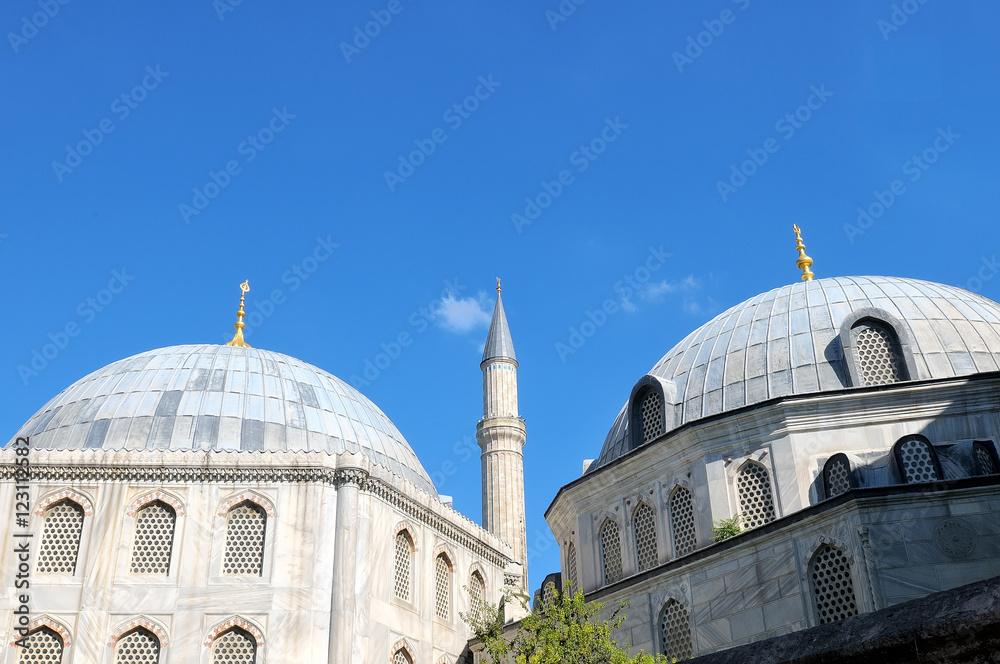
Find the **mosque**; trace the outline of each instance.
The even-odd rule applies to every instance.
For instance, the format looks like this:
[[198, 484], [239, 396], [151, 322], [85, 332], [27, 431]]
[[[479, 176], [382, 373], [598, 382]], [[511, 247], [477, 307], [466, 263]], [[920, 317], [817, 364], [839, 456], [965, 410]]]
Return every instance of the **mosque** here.
[[[483, 357], [483, 416], [475, 429], [482, 452], [482, 527], [455, 511], [435, 487], [404, 437], [378, 407], [341, 379], [293, 357], [249, 347], [243, 339], [245, 282], [234, 337], [227, 345], [168, 346], [115, 362], [74, 383], [42, 407], [0, 450], [0, 501], [18, 506], [27, 481], [26, 519], [11, 533], [20, 546], [0, 549], [3, 575], [0, 664], [332, 663], [457, 664], [478, 660], [460, 615], [497, 603], [504, 588], [528, 592], [522, 454], [527, 430], [517, 408], [517, 360], [499, 289]], [[607, 606], [629, 600], [628, 619], [614, 636], [638, 649], [684, 659], [813, 627], [1000, 575], [1000, 304], [958, 288], [906, 278], [838, 277], [815, 279], [797, 226], [800, 280], [739, 303], [690, 333], [634, 384], [595, 461], [585, 461], [583, 475], [560, 489], [544, 515], [562, 551], [560, 577]], [[716, 527], [725, 519], [738, 528], [724, 539]], [[28, 459], [29, 479], [19, 473], [19, 459]]]

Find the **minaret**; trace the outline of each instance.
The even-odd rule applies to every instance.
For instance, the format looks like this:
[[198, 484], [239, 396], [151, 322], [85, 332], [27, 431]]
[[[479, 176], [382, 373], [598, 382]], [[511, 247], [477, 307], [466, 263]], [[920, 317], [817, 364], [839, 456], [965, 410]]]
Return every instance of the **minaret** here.
[[512, 546], [515, 561], [521, 563], [523, 572], [521, 588], [524, 592], [528, 590], [525, 511], [522, 448], [526, 440], [526, 426], [518, 413], [517, 392], [517, 361], [500, 294], [500, 282], [497, 278], [497, 299], [481, 365], [483, 373], [483, 400], [484, 414], [477, 427], [477, 440], [481, 448], [483, 496], [483, 527]]

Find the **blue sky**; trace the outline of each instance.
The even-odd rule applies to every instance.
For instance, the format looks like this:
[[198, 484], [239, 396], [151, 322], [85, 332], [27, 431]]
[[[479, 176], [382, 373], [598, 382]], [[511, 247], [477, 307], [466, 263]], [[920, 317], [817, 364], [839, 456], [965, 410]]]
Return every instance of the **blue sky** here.
[[[579, 475], [583, 458], [593, 458], [635, 381], [689, 331], [747, 297], [797, 280], [792, 223], [801, 224], [817, 276], [878, 274], [929, 279], [1000, 297], [996, 203], [1000, 105], [998, 79], [1000, 6], [988, 1], [851, 0], [832, 4], [717, 0], [699, 4], [548, 1], [499, 3], [405, 0], [337, 3], [201, 0], [189, 4], [14, 0], [0, 8], [0, 67], [5, 93], [0, 139], [0, 265], [3, 300], [0, 422], [9, 436], [50, 398], [74, 381], [111, 361], [165, 345], [224, 342], [231, 334], [240, 281], [250, 280], [251, 344], [301, 358], [358, 385], [396, 423], [457, 510], [480, 520], [479, 456], [469, 453], [481, 407], [480, 356], [499, 274], [520, 365], [520, 403], [528, 428], [525, 465], [532, 584], [558, 567], [558, 552], [541, 515], [560, 486]], [[76, 332], [36, 374], [23, 369], [69, 324]], [[570, 353], [571, 336], [609, 299], [615, 309]], [[414, 340], [376, 374], [363, 372], [404, 331]]]

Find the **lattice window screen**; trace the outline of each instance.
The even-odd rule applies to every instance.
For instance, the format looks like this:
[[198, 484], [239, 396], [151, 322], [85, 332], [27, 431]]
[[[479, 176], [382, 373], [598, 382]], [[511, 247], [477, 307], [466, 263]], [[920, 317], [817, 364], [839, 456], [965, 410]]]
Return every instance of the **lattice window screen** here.
[[435, 564], [435, 609], [437, 617], [444, 619], [449, 619], [450, 603], [450, 579], [451, 575], [449, 562], [444, 554], [439, 554], [436, 559]]
[[918, 483], [935, 481], [939, 479], [934, 456], [929, 444], [922, 440], [916, 439], [911, 439], [900, 443], [899, 448], [899, 458], [901, 462], [905, 483]]
[[62, 663], [63, 647], [63, 641], [54, 631], [46, 627], [42, 627], [28, 635], [26, 639], [27, 647], [19, 647], [18, 664], [58, 664]]
[[470, 593], [470, 612], [474, 615], [480, 615], [485, 606], [486, 598], [486, 590], [484, 581], [478, 572], [473, 572], [470, 579], [469, 589]]
[[755, 462], [749, 462], [740, 469], [737, 475], [737, 485], [740, 507], [744, 529], [754, 528], [774, 520], [775, 512], [769, 477], [766, 469], [762, 465]]
[[252, 635], [239, 628], [232, 628], [214, 639], [212, 653], [212, 664], [255, 664], [257, 644]]
[[223, 573], [229, 575], [243, 575], [262, 576], [263, 565], [267, 515], [262, 507], [251, 502], [244, 502], [231, 509], [227, 515], [226, 540], [223, 561]]
[[881, 325], [873, 324], [860, 324], [852, 329], [856, 353], [861, 375], [864, 385], [883, 385], [905, 380], [905, 367], [894, 332]]
[[567, 553], [567, 571], [568, 579], [571, 583], [571, 589], [575, 592], [578, 582], [576, 552], [574, 544], [572, 542], [568, 544]]
[[986, 445], [982, 443], [974, 443], [979, 472], [986, 475], [997, 474], [998, 471], [995, 460]]
[[644, 503], [638, 506], [633, 516], [633, 533], [635, 544], [638, 570], [643, 571], [656, 565], [658, 557], [655, 526], [655, 519], [653, 509]]
[[849, 563], [844, 553], [835, 547], [824, 543], [814, 556], [809, 568], [810, 583], [819, 624], [836, 621], [857, 614], [858, 610], [852, 582]]
[[115, 664], [157, 664], [159, 660], [159, 641], [152, 633], [144, 629], [140, 628], [128, 633], [119, 639], [115, 652]]
[[621, 554], [621, 537], [618, 525], [609, 519], [601, 529], [600, 536], [601, 554], [603, 566], [604, 580], [605, 585], [615, 583], [623, 577]]
[[393, 656], [393, 664], [413, 664], [409, 656], [404, 649], [401, 648], [396, 651]]
[[681, 661], [693, 658], [693, 644], [691, 632], [689, 612], [686, 606], [674, 599], [669, 599], [660, 613], [660, 635], [663, 652], [668, 660]]
[[850, 468], [848, 463], [842, 456], [827, 463], [825, 471], [826, 479], [826, 497], [831, 498], [844, 493], [851, 489], [850, 473]]
[[164, 575], [169, 574], [170, 560], [176, 517], [173, 508], [156, 500], [142, 508], [136, 516], [136, 528], [130, 569], [133, 574]]
[[640, 408], [641, 413], [642, 435], [642, 442], [646, 443], [659, 437], [663, 432], [663, 402], [657, 390], [649, 389], [643, 399]]
[[412, 572], [412, 540], [407, 531], [403, 530], [396, 535], [395, 547], [394, 592], [396, 597], [405, 601], [410, 601], [412, 586], [411, 578]]
[[84, 515], [83, 508], [73, 501], [65, 500], [49, 507], [43, 514], [43, 528], [37, 563], [37, 571], [41, 573], [74, 574], [79, 551]]
[[695, 522], [692, 497], [691, 491], [684, 487], [678, 487], [672, 494], [669, 501], [670, 518], [674, 547], [676, 556], [683, 556], [695, 550], [696, 544]]

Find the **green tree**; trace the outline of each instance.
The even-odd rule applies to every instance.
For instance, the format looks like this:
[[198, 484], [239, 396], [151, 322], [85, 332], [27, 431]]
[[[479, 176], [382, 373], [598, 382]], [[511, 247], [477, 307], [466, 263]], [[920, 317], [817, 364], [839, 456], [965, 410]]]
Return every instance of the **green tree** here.
[[714, 523], [712, 541], [717, 542], [725, 540], [740, 534], [743, 532], [742, 524], [743, 516], [738, 513], [731, 518], [719, 520]]
[[611, 632], [622, 624], [626, 617], [623, 612], [628, 602], [621, 602], [606, 621], [598, 616], [603, 606], [600, 602], [587, 603], [579, 590], [574, 594], [568, 581], [562, 593], [550, 586], [551, 592], [544, 593], [537, 609], [522, 619], [513, 634], [504, 634], [504, 605], [518, 601], [527, 609], [527, 599], [505, 589], [503, 598], [496, 608], [488, 607], [470, 614], [460, 614], [483, 644], [485, 653], [493, 664], [665, 664], [669, 661], [661, 655], [653, 656], [642, 652], [629, 658], [627, 642], [623, 648], [611, 636]]

